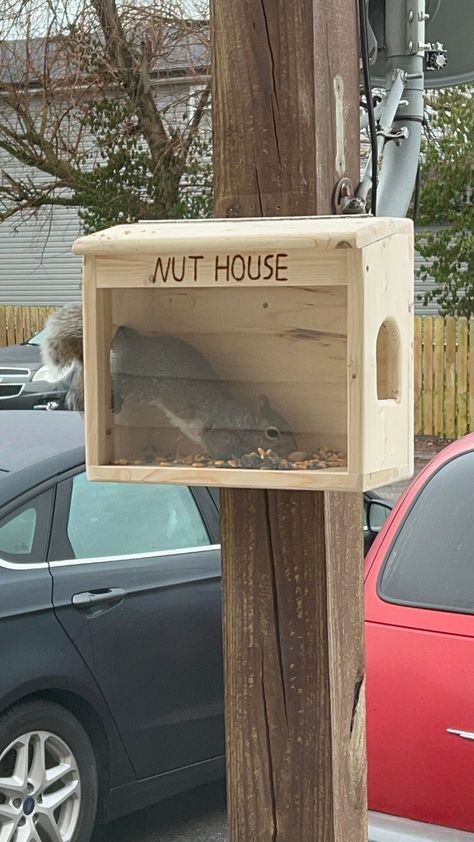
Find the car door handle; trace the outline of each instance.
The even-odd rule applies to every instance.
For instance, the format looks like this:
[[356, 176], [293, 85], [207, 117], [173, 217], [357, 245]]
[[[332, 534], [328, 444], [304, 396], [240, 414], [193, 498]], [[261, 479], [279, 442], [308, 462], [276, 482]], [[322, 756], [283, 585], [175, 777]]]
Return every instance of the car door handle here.
[[72, 605], [78, 610], [83, 610], [94, 609], [101, 606], [111, 606], [120, 603], [125, 597], [126, 593], [124, 589], [120, 588], [109, 588], [75, 594], [72, 596]]
[[462, 730], [453, 729], [448, 727], [447, 732], [454, 735], [466, 740], [470, 741], [474, 741], [474, 733]]

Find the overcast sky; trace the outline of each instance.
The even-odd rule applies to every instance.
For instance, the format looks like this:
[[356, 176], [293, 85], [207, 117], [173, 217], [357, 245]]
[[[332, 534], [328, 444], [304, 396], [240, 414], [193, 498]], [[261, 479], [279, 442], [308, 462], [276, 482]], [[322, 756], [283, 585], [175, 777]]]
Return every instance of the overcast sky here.
[[[80, 0], [39, 0], [35, 2], [27, 1], [22, 4], [17, 0], [0, 0], [0, 38], [14, 39], [26, 37], [27, 29], [34, 35], [39, 36], [43, 35], [47, 26], [46, 21], [51, 19], [51, 9], [53, 9], [56, 21], [61, 20], [62, 10], [67, 9], [66, 19], [72, 20], [76, 11], [81, 5]], [[209, 5], [209, 0], [176, 0], [176, 7], [181, 8], [188, 17], [200, 17], [208, 15]], [[148, 5], [148, 0], [131, 0], [137, 4]], [[154, 0], [149, 0], [150, 5]], [[24, 10], [22, 14], [22, 5]]]

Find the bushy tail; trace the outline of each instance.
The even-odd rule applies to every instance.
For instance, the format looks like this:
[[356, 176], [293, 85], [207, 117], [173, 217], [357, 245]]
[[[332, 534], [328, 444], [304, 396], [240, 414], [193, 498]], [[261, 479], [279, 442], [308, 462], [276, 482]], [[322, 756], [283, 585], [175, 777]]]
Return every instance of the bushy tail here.
[[82, 307], [78, 303], [63, 308], [52, 315], [48, 320], [45, 327], [45, 334], [41, 349], [42, 359], [45, 364], [68, 382], [69, 389], [66, 401], [68, 408], [80, 411], [84, 409], [83, 382], [83, 330]]

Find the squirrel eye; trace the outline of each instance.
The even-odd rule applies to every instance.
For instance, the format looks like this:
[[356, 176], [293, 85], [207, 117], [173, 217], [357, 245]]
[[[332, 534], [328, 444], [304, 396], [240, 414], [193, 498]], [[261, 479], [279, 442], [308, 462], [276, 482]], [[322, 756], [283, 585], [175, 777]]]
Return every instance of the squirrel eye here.
[[266, 438], [270, 440], [274, 440], [280, 437], [280, 433], [278, 429], [278, 428], [271, 426], [266, 428], [265, 433]]

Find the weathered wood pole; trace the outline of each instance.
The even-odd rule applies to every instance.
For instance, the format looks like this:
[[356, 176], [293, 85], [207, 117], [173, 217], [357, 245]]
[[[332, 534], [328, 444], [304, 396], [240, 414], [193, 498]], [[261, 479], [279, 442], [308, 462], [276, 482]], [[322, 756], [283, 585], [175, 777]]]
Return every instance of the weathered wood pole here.
[[[367, 842], [363, 618], [362, 495], [345, 493], [236, 490], [222, 491], [222, 519], [226, 719], [228, 767], [228, 800], [231, 842]], [[358, 183], [359, 159], [358, 58], [356, 0], [213, 0], [215, 216], [272, 216], [330, 214], [335, 183], [344, 175]]]

